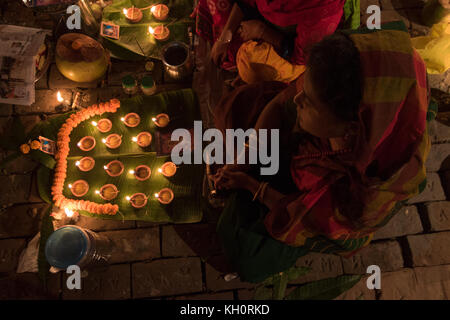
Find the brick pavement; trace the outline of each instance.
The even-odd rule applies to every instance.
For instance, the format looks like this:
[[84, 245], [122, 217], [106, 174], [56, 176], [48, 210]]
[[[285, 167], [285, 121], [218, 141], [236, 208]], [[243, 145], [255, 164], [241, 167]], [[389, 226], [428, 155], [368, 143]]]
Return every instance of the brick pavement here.
[[[60, 274], [52, 275], [44, 289], [36, 274], [16, 274], [17, 263], [22, 250], [39, 229], [42, 214], [46, 206], [39, 198], [32, 183], [36, 164], [24, 157], [8, 165], [0, 173], [0, 299], [229, 299], [253, 299], [254, 285], [235, 279], [226, 283], [223, 277], [229, 270], [215, 235], [215, 223], [218, 212], [209, 213], [201, 223], [186, 225], [157, 224], [145, 222], [100, 220], [81, 216], [76, 224], [108, 236], [115, 244], [111, 265], [90, 271], [82, 281], [82, 291], [70, 291], [63, 285], [66, 275]], [[312, 272], [290, 283], [289, 290], [301, 284], [346, 274], [365, 274], [366, 266], [377, 263], [382, 269], [382, 289], [377, 291], [367, 290], [365, 277], [354, 287], [341, 295], [338, 299], [447, 299], [450, 295], [450, 200], [450, 128], [436, 121], [429, 127], [433, 144], [430, 157], [427, 162], [428, 185], [426, 191], [411, 201], [383, 228], [377, 232], [370, 246], [348, 260], [336, 256], [313, 253], [299, 259], [296, 266], [311, 266]], [[126, 97], [120, 86], [120, 78], [131, 70], [138, 76], [144, 72], [143, 65], [139, 63], [113, 61], [111, 70], [102, 80], [94, 83], [76, 84], [62, 77], [54, 65], [50, 66], [49, 72], [36, 84], [36, 102], [31, 107], [0, 105], [0, 135], [10, 129], [13, 117], [21, 117], [27, 130], [41, 120], [68, 111], [56, 103], [55, 94], [58, 89], [70, 103], [76, 91], [82, 92], [84, 106], [114, 97]], [[424, 1], [382, 0], [361, 0], [361, 16], [365, 19], [367, 6], [373, 4], [381, 5], [382, 20], [403, 19], [413, 35], [422, 34], [428, 30], [418, 22], [418, 14]], [[52, 28], [53, 23], [49, 15], [38, 15], [22, 8], [20, 17], [12, 13], [19, 11], [17, 2], [9, 0], [0, 4], [3, 23]], [[450, 93], [450, 72], [430, 77], [431, 86]], [[160, 70], [155, 76], [160, 90], [177, 88], [177, 84], [166, 84]], [[8, 154], [1, 151], [1, 158]]]

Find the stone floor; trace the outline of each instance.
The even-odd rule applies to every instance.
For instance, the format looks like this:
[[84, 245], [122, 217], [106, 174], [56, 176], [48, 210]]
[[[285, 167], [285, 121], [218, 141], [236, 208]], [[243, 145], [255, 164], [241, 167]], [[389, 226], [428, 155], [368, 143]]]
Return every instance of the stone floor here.
[[[237, 279], [227, 282], [223, 277], [227, 270], [223, 254], [215, 235], [215, 225], [219, 212], [211, 210], [206, 212], [202, 222], [188, 225], [155, 224], [136, 221], [118, 222], [81, 217], [76, 224], [108, 236], [115, 244], [111, 266], [91, 271], [83, 281], [81, 290], [68, 290], [65, 285], [65, 274], [52, 275], [45, 289], [35, 273], [16, 273], [19, 255], [38, 231], [42, 215], [47, 205], [38, 197], [35, 186], [35, 174], [36, 164], [23, 157], [2, 170], [0, 174], [0, 283], [0, 299], [228, 299], [253, 299], [254, 286]], [[450, 167], [450, 128], [435, 120], [430, 129], [433, 143], [430, 157], [427, 162], [428, 182], [426, 190], [414, 199], [381, 230], [377, 233], [371, 245], [349, 260], [335, 256], [313, 253], [299, 259], [296, 265], [312, 267], [312, 272], [288, 285], [293, 287], [313, 281], [345, 274], [365, 274], [367, 266], [375, 264], [380, 266], [382, 273], [381, 290], [367, 290], [364, 279], [337, 299], [381, 300], [386, 299], [448, 299], [450, 295]], [[76, 92], [81, 92], [84, 106], [115, 97], [126, 97], [120, 86], [120, 79], [131, 70], [137, 75], [144, 72], [144, 64], [113, 60], [111, 69], [102, 81], [85, 84], [76, 84], [64, 78], [53, 63], [45, 76], [36, 85], [36, 101], [31, 107], [0, 105], [0, 136], [9, 129], [13, 118], [20, 117], [28, 130], [40, 120], [68, 111], [59, 107], [55, 97], [57, 90], [61, 90], [66, 100], [72, 100]], [[366, 6], [373, 4], [381, 5], [383, 21], [400, 18], [404, 20], [413, 35], [423, 34], [428, 30], [419, 24], [418, 19], [423, 0], [361, 0], [361, 11], [364, 20]], [[37, 14], [25, 9], [20, 9], [20, 1], [7, 0], [0, 3], [1, 22], [52, 29], [54, 23], [50, 16]], [[430, 77], [432, 87], [441, 90], [447, 104], [440, 106], [449, 112], [450, 73]], [[154, 74], [161, 91], [185, 86], [166, 82], [158, 64]], [[1, 149], [1, 158], [8, 155]]]

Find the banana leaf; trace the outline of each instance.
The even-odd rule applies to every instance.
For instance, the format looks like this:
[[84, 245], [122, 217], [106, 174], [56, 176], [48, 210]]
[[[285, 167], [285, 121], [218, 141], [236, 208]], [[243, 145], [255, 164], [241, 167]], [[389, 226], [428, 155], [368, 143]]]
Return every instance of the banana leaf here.
[[[188, 32], [189, 27], [194, 27], [194, 21], [189, 17], [192, 12], [194, 7], [193, 0], [170, 0], [166, 1], [154, 0], [120, 0], [109, 6], [104, 9], [102, 19], [105, 22], [112, 22], [120, 27], [120, 39], [116, 40], [108, 37], [103, 37], [103, 43], [106, 48], [110, 50], [113, 56], [128, 60], [136, 60], [149, 57], [157, 59], [161, 58], [160, 53], [161, 49], [165, 44], [175, 40], [189, 44], [190, 40]], [[133, 6], [137, 8], [144, 8], [154, 4], [159, 4], [161, 3], [165, 4], [170, 8], [169, 17], [164, 21], [160, 21], [154, 18], [150, 9], [143, 10], [143, 19], [138, 23], [132, 23], [128, 22], [122, 10]], [[154, 28], [159, 25], [166, 25], [170, 32], [170, 35], [166, 41], [157, 41], [149, 32], [149, 26]]]
[[[108, 202], [119, 205], [119, 213], [114, 216], [95, 215], [81, 210], [81, 214], [107, 219], [128, 220], [139, 220], [157, 222], [188, 223], [199, 222], [202, 217], [202, 197], [203, 165], [195, 165], [183, 164], [178, 167], [175, 176], [167, 178], [157, 171], [165, 162], [170, 161], [170, 155], [159, 153], [157, 137], [168, 130], [178, 128], [192, 128], [194, 120], [200, 120], [196, 97], [191, 89], [166, 92], [153, 96], [139, 96], [121, 101], [121, 106], [116, 113], [109, 113], [89, 119], [77, 126], [71, 133], [69, 146], [70, 150], [67, 160], [67, 176], [63, 193], [66, 198], [80, 200], [89, 200], [100, 204], [107, 203], [95, 191], [100, 189], [104, 184], [114, 184], [119, 192], [117, 197]], [[74, 197], [67, 185], [80, 179], [87, 181], [89, 185], [89, 191], [84, 197]], [[107, 174], [103, 167], [112, 160], [120, 160], [124, 166], [124, 171], [119, 177], [112, 177]], [[147, 165], [151, 170], [151, 177], [145, 181], [140, 181], [127, 172], [135, 168], [139, 165]], [[146, 206], [140, 209], [133, 208], [126, 197], [136, 193], [143, 193], [148, 196], [148, 201]], [[140, 147], [131, 139], [142, 131], [150, 132], [153, 138], [151, 145], [145, 149]], [[122, 136], [122, 143], [118, 149], [108, 149], [101, 140], [111, 133], [116, 133]], [[174, 193], [174, 200], [168, 205], [161, 204], [153, 195], [164, 188], [170, 188]], [[95, 158], [95, 165], [93, 169], [87, 172], [80, 171], [75, 163], [86, 155]], [[141, 118], [140, 124], [134, 128], [126, 127], [120, 119], [130, 112], [138, 113]], [[86, 152], [79, 149], [76, 144], [84, 137], [89, 135], [95, 137], [96, 145], [93, 150]], [[101, 133], [90, 122], [97, 121], [101, 118], [108, 118], [113, 125], [109, 133]], [[159, 113], [167, 113], [171, 120], [168, 128], [158, 128], [151, 119]], [[171, 139], [168, 134], [165, 139]]]
[[333, 299], [337, 297], [344, 292], [350, 289], [360, 281], [363, 276], [361, 275], [345, 275], [339, 277], [326, 279], [313, 282], [299, 287], [290, 293], [286, 298], [286, 300], [329, 300]]
[[45, 202], [51, 204], [51, 196], [50, 185], [52, 184], [52, 180], [53, 176], [51, 170], [45, 166], [40, 166], [37, 171], [37, 186], [40, 198]]

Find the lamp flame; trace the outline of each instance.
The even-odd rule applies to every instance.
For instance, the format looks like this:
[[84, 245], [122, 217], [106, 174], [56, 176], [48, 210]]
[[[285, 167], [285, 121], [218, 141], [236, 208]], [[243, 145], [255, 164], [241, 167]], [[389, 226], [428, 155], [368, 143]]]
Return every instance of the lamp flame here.
[[96, 194], [100, 194], [100, 191], [98, 190], [95, 191]]
[[70, 190], [72, 188], [72, 184], [69, 184], [68, 187]]
[[65, 100], [63, 98], [60, 91], [58, 91], [57, 94], [57, 101], [61, 103], [62, 102]]
[[133, 142], [137, 142], [138, 141], [137, 137], [133, 137], [132, 140]]
[[102, 142], [105, 143], [106, 143], [106, 139], [102, 139]]
[[123, 117], [120, 119], [123, 123], [125, 120], [125, 118]]
[[125, 8], [124, 7], [123, 12], [126, 16], [128, 10]]
[[76, 161], [75, 165], [78, 166], [80, 165], [80, 161]]
[[160, 168], [159, 167], [158, 172], [162, 173], [162, 168]]
[[159, 194], [157, 193], [156, 193], [153, 195], [157, 198], [159, 198]]
[[93, 126], [97, 126], [97, 122], [95, 121], [93, 121], [91, 122]]
[[131, 174], [134, 174], [136, 172], [133, 170], [129, 170], [130, 175]]
[[108, 167], [105, 165], [104, 164], [104, 169], [107, 170], [108, 170]]
[[152, 6], [151, 8], [151, 12], [154, 13], [155, 13], [156, 9], [156, 6]]
[[154, 35], [152, 34], [154, 34], [154, 30], [150, 25], [149, 30], [150, 34]]
[[74, 212], [71, 210], [67, 208], [64, 209], [65, 211], [66, 216], [70, 218], [71, 217], [74, 215]]
[[129, 201], [132, 199], [128, 196], [126, 196], [126, 200]]

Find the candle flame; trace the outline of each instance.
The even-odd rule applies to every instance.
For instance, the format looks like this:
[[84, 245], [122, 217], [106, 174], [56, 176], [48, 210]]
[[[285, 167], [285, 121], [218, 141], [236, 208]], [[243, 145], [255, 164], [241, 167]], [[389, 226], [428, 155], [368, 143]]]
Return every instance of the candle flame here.
[[95, 121], [93, 121], [91, 122], [93, 126], [97, 126], [97, 122]]
[[154, 196], [157, 198], [159, 198], [159, 194], [157, 193], [156, 192]]
[[80, 147], [81, 146], [81, 142], [78, 142], [77, 146]]
[[157, 119], [154, 117], [153, 116], [152, 121], [156, 122]]
[[68, 186], [70, 190], [72, 188], [72, 184], [70, 184]]
[[75, 165], [78, 166], [80, 165], [80, 161], [76, 161]]
[[60, 91], [58, 91], [57, 94], [57, 98], [58, 102], [61, 102], [59, 103], [63, 102], [64, 99], [63, 98]]
[[136, 172], [133, 170], [129, 170], [130, 175], [131, 174], [134, 174]]
[[132, 199], [128, 196], [126, 196], [126, 200], [129, 201]]
[[123, 123], [125, 120], [125, 118], [123, 117], [120, 119]]
[[150, 34], [154, 34], [154, 30], [150, 25], [149, 30]]
[[155, 13], [156, 9], [156, 6], [152, 6], [151, 8], [151, 12], [154, 13]]
[[124, 7], [123, 12], [126, 16], [128, 10], [125, 8]]
[[158, 172], [162, 173], [162, 168], [160, 168], [159, 167]]
[[74, 212], [71, 210], [67, 208], [64, 209], [65, 211], [66, 216], [70, 218], [71, 217], [73, 216]]
[[132, 140], [133, 142], [137, 142], [138, 141], [137, 137], [133, 137]]
[[106, 143], [106, 139], [102, 139], [102, 142], [105, 143]]
[[95, 191], [96, 194], [100, 194], [100, 191], [98, 190]]

